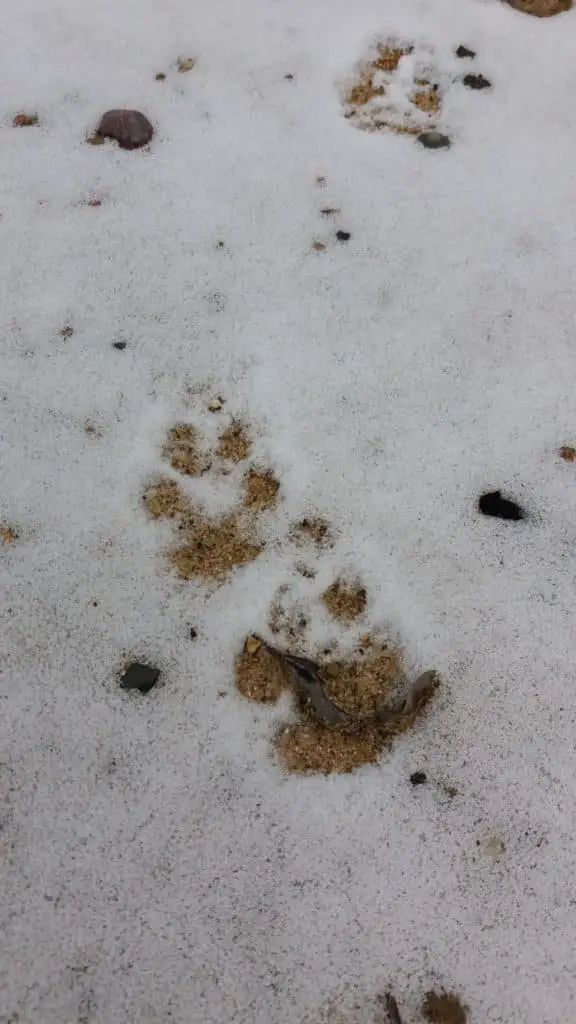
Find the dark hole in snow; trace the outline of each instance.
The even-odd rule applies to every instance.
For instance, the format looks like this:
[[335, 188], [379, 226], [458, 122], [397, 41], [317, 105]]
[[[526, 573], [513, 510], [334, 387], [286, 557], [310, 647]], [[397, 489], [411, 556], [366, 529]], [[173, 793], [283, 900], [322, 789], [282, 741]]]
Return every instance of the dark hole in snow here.
[[120, 684], [123, 689], [130, 690], [136, 689], [140, 692], [144, 694], [148, 693], [154, 686], [157, 682], [160, 676], [160, 670], [154, 667], [139, 663], [131, 663], [125, 670], [120, 680]]
[[507, 520], [517, 521], [525, 518], [525, 512], [516, 502], [502, 497], [500, 491], [496, 491], [483, 494], [480, 498], [478, 504], [479, 510], [482, 514]]
[[419, 771], [411, 774], [410, 777], [410, 781], [413, 786], [417, 786], [425, 784], [427, 781], [427, 777], [425, 772]]

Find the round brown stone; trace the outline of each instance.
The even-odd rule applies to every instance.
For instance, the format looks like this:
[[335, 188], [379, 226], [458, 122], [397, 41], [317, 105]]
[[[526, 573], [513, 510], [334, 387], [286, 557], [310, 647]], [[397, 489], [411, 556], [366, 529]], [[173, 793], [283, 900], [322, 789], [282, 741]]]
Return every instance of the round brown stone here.
[[153, 136], [154, 130], [152, 124], [141, 112], [134, 110], [113, 109], [106, 112], [102, 117], [96, 132], [102, 137], [115, 139], [121, 148], [129, 150], [140, 148], [148, 144]]
[[572, 5], [572, 0], [507, 0], [509, 5], [522, 12], [533, 16], [542, 18], [549, 17], [562, 13], [571, 9]]

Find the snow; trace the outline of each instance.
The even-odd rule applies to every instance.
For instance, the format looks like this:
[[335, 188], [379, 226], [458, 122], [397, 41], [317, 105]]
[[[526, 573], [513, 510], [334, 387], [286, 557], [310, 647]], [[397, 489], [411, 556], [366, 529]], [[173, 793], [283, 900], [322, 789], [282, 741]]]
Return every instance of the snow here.
[[[423, 993], [433, 987], [459, 992], [477, 1024], [551, 1024], [574, 1019], [574, 771], [574, 467], [557, 459], [557, 447], [574, 441], [573, 31], [576, 13], [540, 22], [495, 1], [259, 0], [142, 4], [134, 0], [22, 0], [4, 11], [1, 42], [0, 304], [2, 323], [0, 520], [18, 524], [19, 540], [0, 546], [1, 812], [0, 1021], [12, 1024], [222, 1024], [376, 1024], [379, 994], [392, 987], [406, 1024], [417, 1024]], [[384, 628], [402, 643], [410, 672], [436, 667], [444, 686], [424, 721], [376, 765], [344, 777], [286, 777], [269, 753], [272, 734], [288, 706], [265, 709], [239, 699], [231, 665], [247, 631], [262, 628], [277, 587], [289, 582], [314, 614], [310, 651], [330, 636], [352, 645], [322, 613], [318, 594], [341, 572], [359, 573], [369, 593], [365, 628]], [[265, 517], [266, 553], [218, 589], [180, 581], [167, 571], [164, 553], [172, 528], [146, 519], [140, 495], [161, 466], [166, 431], [181, 418], [198, 424], [208, 441], [230, 414], [247, 417], [257, 433], [255, 458], [281, 477], [281, 506]], [[342, 89], [374, 42], [393, 34], [432, 48], [446, 81], [465, 68], [486, 74], [494, 88], [479, 93], [451, 85], [440, 123], [454, 143], [449, 151], [429, 153], [408, 137], [360, 132], [342, 117]], [[294, 575], [294, 550], [285, 542], [290, 522], [312, 509], [328, 517], [338, 536], [312, 583]], [[142, 110], [157, 126], [151, 150], [131, 153], [84, 143], [106, 109], [125, 106]], [[115, 675], [130, 655], [159, 664], [164, 683], [145, 698], [120, 692]], [[530, 517], [517, 525], [479, 517], [479, 493], [498, 488], [521, 503]], [[214, 510], [231, 507], [234, 477], [224, 483], [186, 482]], [[39, 113], [38, 128], [11, 128], [19, 111]], [[452, 52], [461, 42], [479, 52], [475, 62], [457, 61]], [[182, 76], [173, 68], [178, 56], [198, 58], [194, 70]], [[214, 393], [227, 399], [220, 419], [205, 411]], [[413, 790], [407, 779], [421, 769], [433, 782]], [[483, 855], [493, 839], [506, 845], [501, 857]], [[319, 215], [324, 205], [342, 209], [336, 222]], [[348, 244], [334, 242], [337, 227], [352, 232]], [[313, 239], [325, 241], [326, 253], [310, 253]], [[103, 436], [86, 435], [88, 420]]]

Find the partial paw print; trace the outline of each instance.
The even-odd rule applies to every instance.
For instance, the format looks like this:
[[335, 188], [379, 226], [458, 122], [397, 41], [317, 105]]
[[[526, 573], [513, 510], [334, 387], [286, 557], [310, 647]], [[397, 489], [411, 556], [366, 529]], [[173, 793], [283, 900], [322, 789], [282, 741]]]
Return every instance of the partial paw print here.
[[[438, 681], [434, 672], [423, 673], [411, 686], [407, 684], [400, 650], [377, 633], [367, 633], [359, 637], [352, 651], [340, 656], [334, 643], [312, 657], [301, 653], [310, 647], [306, 634], [311, 621], [311, 613], [297, 602], [290, 604], [289, 587], [282, 587], [273, 600], [266, 627], [273, 640], [269, 642], [261, 635], [254, 634], [246, 638], [243, 650], [235, 659], [236, 688], [245, 697], [258, 703], [276, 703], [285, 689], [293, 693], [296, 721], [281, 726], [274, 739], [277, 756], [288, 771], [299, 773], [349, 773], [366, 764], [375, 763], [396, 736], [412, 727], [436, 692]], [[343, 624], [349, 626], [364, 614], [368, 595], [361, 584], [337, 580], [321, 595], [321, 600], [341, 629]]]
[[[463, 75], [441, 65], [433, 47], [427, 44], [395, 39], [390, 39], [376, 44], [367, 56], [357, 67], [353, 81], [349, 83], [343, 98], [345, 117], [358, 129], [374, 132], [388, 131], [416, 136], [423, 146], [430, 149], [441, 149], [450, 147], [450, 138], [438, 129], [443, 124], [443, 104], [449, 90], [458, 82], [473, 90], [489, 89], [492, 83], [482, 74], [467, 72]], [[469, 61], [476, 57], [475, 52], [462, 45], [455, 50], [455, 57]]]
[[[169, 552], [170, 562], [182, 578], [221, 582], [230, 577], [234, 570], [255, 560], [262, 552], [265, 546], [258, 533], [259, 516], [276, 505], [279, 497], [280, 482], [270, 468], [249, 465], [244, 473], [240, 484], [241, 498], [228, 513], [213, 517], [187, 496], [177, 479], [164, 476], [155, 481], [143, 495], [146, 506], [151, 518], [174, 520], [178, 526], [178, 539]], [[250, 425], [232, 418], [219, 432], [217, 445], [210, 447], [193, 424], [177, 423], [168, 433], [163, 449], [163, 457], [176, 473], [186, 477], [197, 478], [212, 474], [216, 487], [218, 476], [226, 476], [251, 457], [253, 444]], [[220, 412], [224, 403], [219, 396], [208, 404], [208, 412]]]

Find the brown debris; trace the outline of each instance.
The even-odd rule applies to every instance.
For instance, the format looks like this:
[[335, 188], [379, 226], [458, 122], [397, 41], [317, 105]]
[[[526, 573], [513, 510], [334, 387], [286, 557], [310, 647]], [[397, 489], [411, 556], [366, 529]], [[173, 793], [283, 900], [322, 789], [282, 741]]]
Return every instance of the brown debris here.
[[388, 991], [384, 997], [379, 997], [379, 1001], [383, 1003], [387, 1012], [389, 1024], [402, 1024], [402, 1021], [397, 1001], [392, 992]]
[[12, 543], [17, 540], [19, 536], [17, 532], [13, 527], [6, 523], [0, 523], [0, 539], [3, 543], [8, 544]]
[[[145, 146], [150, 142], [154, 133], [153, 127], [149, 120], [140, 112], [136, 110], [114, 109], [106, 112], [101, 119], [95, 135], [104, 138], [111, 138], [117, 141], [120, 147], [127, 150], [131, 150]], [[93, 144], [96, 142], [93, 136]]]
[[324, 243], [319, 240], [314, 240], [311, 245], [311, 251], [319, 253], [325, 252], [327, 247]]
[[260, 643], [254, 652], [249, 649], [249, 641], [257, 638], [248, 637], [243, 651], [235, 660], [235, 674], [237, 687], [241, 694], [251, 700], [261, 703], [275, 703], [279, 698], [282, 691], [286, 686], [287, 680], [281, 664], [267, 648]]
[[194, 69], [196, 65], [196, 59], [192, 58], [179, 58], [177, 62], [177, 68], [180, 73], [186, 73]]
[[298, 543], [303, 543], [310, 542], [320, 547], [329, 546], [332, 542], [332, 538], [330, 526], [328, 521], [319, 516], [313, 516], [311, 517], [305, 517], [293, 526], [290, 533], [291, 539]]
[[65, 325], [59, 332], [59, 336], [65, 340], [70, 339], [74, 334], [74, 329], [69, 325]]
[[367, 602], [367, 594], [365, 588], [358, 583], [348, 583], [342, 580], [338, 580], [329, 586], [322, 596], [322, 600], [330, 613], [333, 617], [343, 622], [350, 622], [362, 615], [366, 608]]
[[415, 106], [422, 111], [426, 113], [438, 113], [440, 109], [440, 94], [437, 88], [432, 87], [417, 90], [412, 96], [411, 99]]
[[150, 515], [153, 519], [174, 518], [183, 514], [186, 509], [186, 502], [176, 482], [168, 479], [164, 478], [149, 487], [143, 497], [145, 504]]
[[247, 564], [252, 561], [260, 554], [263, 546], [244, 530], [237, 510], [219, 519], [211, 519], [200, 513], [190, 509], [183, 524], [184, 534], [184, 543], [175, 548], [171, 554], [171, 562], [182, 578], [224, 579], [237, 567]]
[[278, 480], [270, 469], [262, 471], [250, 469], [244, 478], [244, 494], [243, 503], [246, 508], [253, 510], [264, 510], [274, 507], [277, 502], [280, 485]]
[[378, 45], [378, 58], [374, 61], [372, 65], [375, 69], [390, 72], [396, 70], [401, 58], [409, 54], [413, 51], [411, 46], [394, 45], [382, 43]]
[[560, 457], [564, 460], [568, 462], [572, 462], [576, 461], [576, 447], [565, 445], [560, 448], [558, 453]]
[[177, 424], [170, 430], [166, 444], [163, 451], [164, 456], [169, 459], [172, 467], [182, 474], [190, 476], [200, 476], [210, 468], [210, 461], [198, 449], [199, 438], [196, 429], [189, 424]]
[[371, 648], [365, 656], [343, 661], [332, 661], [321, 667], [321, 674], [324, 680], [324, 688], [327, 695], [338, 707], [360, 719], [375, 715], [378, 712], [384, 698], [388, 696], [401, 675], [401, 657], [397, 650], [385, 646]]
[[572, 0], [508, 0], [509, 5], [526, 14], [542, 18], [551, 17], [569, 10], [572, 8]]
[[222, 458], [230, 460], [236, 463], [242, 462], [250, 456], [252, 448], [252, 443], [248, 433], [247, 427], [242, 423], [238, 421], [234, 421], [219, 435], [219, 443], [216, 451], [216, 455]]
[[422, 1013], [425, 1019], [432, 1024], [466, 1024], [468, 1013], [467, 1007], [463, 1005], [457, 995], [443, 991], [439, 992], [429, 991], [424, 998], [422, 1005]]
[[22, 112], [14, 116], [12, 123], [14, 127], [28, 127], [37, 126], [39, 122], [38, 114], [29, 114]]

